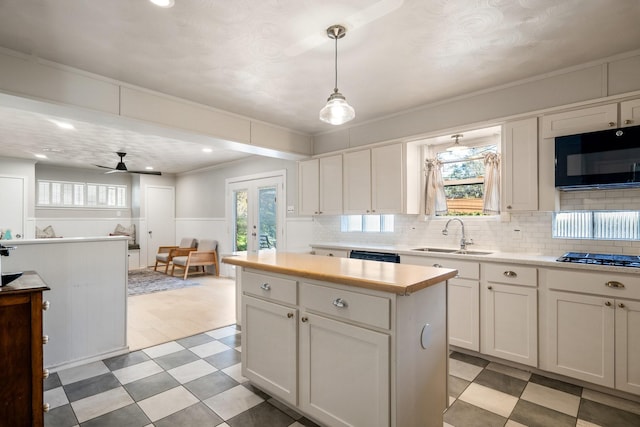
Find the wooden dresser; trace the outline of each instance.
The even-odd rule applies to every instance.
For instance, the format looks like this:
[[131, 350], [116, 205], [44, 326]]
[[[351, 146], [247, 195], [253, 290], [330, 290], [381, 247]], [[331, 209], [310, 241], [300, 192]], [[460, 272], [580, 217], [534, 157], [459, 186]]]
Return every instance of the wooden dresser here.
[[43, 291], [50, 290], [36, 272], [25, 272], [22, 276], [6, 286], [0, 287], [0, 367], [2, 367], [2, 381], [0, 385], [0, 424], [13, 427], [30, 426], [39, 427], [44, 425], [43, 413], [47, 409], [43, 403], [43, 381], [49, 373], [43, 369], [43, 345], [49, 339], [43, 336], [43, 310], [48, 309], [48, 302], [43, 302]]

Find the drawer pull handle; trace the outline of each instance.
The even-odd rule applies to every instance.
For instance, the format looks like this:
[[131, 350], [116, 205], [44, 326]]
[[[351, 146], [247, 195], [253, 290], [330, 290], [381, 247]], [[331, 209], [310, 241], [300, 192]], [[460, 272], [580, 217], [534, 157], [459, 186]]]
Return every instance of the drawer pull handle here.
[[633, 122], [634, 121], [630, 119], [626, 119], [624, 122], [625, 125], [632, 124]]
[[329, 257], [333, 257], [335, 255], [333, 253], [329, 253], [328, 255]]
[[502, 274], [505, 276], [511, 278], [515, 278], [517, 277], [517, 273], [513, 271], [506, 271]]
[[346, 301], [341, 298], [338, 298], [333, 301], [333, 305], [338, 308], [344, 308], [348, 307], [347, 301]]
[[271, 287], [269, 283], [264, 283], [259, 287], [263, 290], [266, 291], [270, 291], [271, 289]]
[[49, 309], [50, 307], [50, 301], [44, 301], [42, 304], [42, 310], [45, 311]]
[[287, 314], [287, 318], [293, 318], [294, 316], [294, 314], [290, 312], [288, 313]]
[[625, 308], [625, 305], [623, 303], [619, 303], [618, 306], [620, 308]]
[[610, 122], [608, 123], [609, 127], [613, 127], [617, 124], [616, 123], [612, 121], [613, 122]]
[[605, 304], [605, 306], [610, 307], [612, 305], [610, 301], [606, 301]]
[[433, 264], [433, 267], [440, 268], [442, 268], [442, 265], [438, 263], [434, 263], [436, 264]]
[[302, 316], [301, 321], [304, 323], [308, 322], [308, 318], [307, 317], [303, 317]]
[[42, 343], [45, 344], [47, 344], [49, 342], [49, 338], [48, 335], [43, 335], [42, 339]]
[[607, 283], [606, 281], [606, 286], [612, 288], [625, 288], [625, 285], [620, 282], [616, 281], [608, 281]]
[[48, 369], [44, 369], [43, 372], [43, 379], [47, 379], [50, 375], [50, 371]]
[[492, 286], [488, 286], [487, 288], [488, 290], [492, 290], [493, 289]]

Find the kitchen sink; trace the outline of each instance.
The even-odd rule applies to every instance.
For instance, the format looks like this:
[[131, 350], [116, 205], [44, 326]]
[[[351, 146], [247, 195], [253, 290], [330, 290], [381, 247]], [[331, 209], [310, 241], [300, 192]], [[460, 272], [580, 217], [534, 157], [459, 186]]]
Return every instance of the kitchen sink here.
[[456, 254], [479, 255], [488, 255], [493, 253], [486, 251], [462, 250], [456, 249], [452, 249], [434, 248], [427, 247], [423, 248], [416, 248], [411, 250], [424, 252], [441, 253]]

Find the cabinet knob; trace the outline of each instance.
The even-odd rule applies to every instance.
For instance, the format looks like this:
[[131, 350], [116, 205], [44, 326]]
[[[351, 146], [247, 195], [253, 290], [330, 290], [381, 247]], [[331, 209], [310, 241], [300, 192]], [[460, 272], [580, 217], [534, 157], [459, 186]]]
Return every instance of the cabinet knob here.
[[610, 307], [612, 305], [610, 301], [606, 301], [605, 304], [605, 306]]
[[493, 289], [492, 286], [488, 286], [487, 288], [488, 290], [492, 290]]
[[49, 338], [48, 335], [43, 335], [42, 338], [42, 342], [43, 344], [47, 344], [49, 342]]
[[323, 214], [323, 212], [321, 211], [319, 211], [318, 214]]
[[626, 119], [625, 121], [624, 119], [624, 124], [627, 125], [634, 123], [634, 121], [630, 119]]
[[502, 274], [505, 276], [511, 278], [515, 278], [517, 277], [517, 273], [513, 271], [506, 271]]
[[332, 253], [328, 253], [327, 256], [332, 257], [335, 255]]
[[287, 318], [293, 318], [294, 316], [294, 314], [290, 312], [288, 313], [287, 314]]
[[614, 122], [610, 122], [608, 123], [609, 127], [613, 127], [617, 124]]
[[261, 289], [265, 291], [270, 291], [271, 289], [271, 287], [269, 283], [264, 283], [260, 286], [260, 290]]
[[50, 371], [48, 369], [44, 369], [43, 372], [43, 379], [47, 379], [50, 375]]
[[334, 300], [332, 304], [336, 307], [339, 308], [344, 308], [348, 307], [348, 305], [346, 301], [341, 298], [338, 298]]
[[44, 301], [42, 304], [42, 310], [45, 311], [49, 309], [50, 307], [50, 301]]
[[507, 205], [506, 208], [508, 209], [512, 209], [512, 206], [511, 205]]
[[43, 412], [49, 412], [50, 408], [50, 404], [49, 403], [45, 403], [43, 406]]
[[618, 306], [620, 308], [625, 308], [625, 305], [623, 303], [619, 303]]
[[605, 283], [606, 286], [610, 288], [625, 288], [625, 285], [620, 282], [616, 281], [609, 281]]
[[436, 263], [432, 265], [434, 266], [432, 267], [442, 268], [442, 265], [438, 263]]
[[308, 318], [307, 317], [303, 317], [302, 316], [301, 321], [304, 323], [308, 322]]

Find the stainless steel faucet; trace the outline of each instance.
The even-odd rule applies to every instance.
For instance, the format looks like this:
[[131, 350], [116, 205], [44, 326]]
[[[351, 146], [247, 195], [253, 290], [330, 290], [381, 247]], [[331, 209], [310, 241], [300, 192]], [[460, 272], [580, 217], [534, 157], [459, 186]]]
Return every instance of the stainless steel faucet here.
[[444, 235], [448, 235], [448, 230], [449, 224], [453, 221], [457, 221], [461, 224], [462, 232], [462, 236], [460, 242], [460, 251], [466, 251], [467, 245], [471, 245], [473, 244], [473, 240], [471, 239], [467, 240], [465, 234], [465, 227], [463, 221], [459, 218], [455, 217], [447, 221], [445, 227], [442, 231], [443, 236]]

